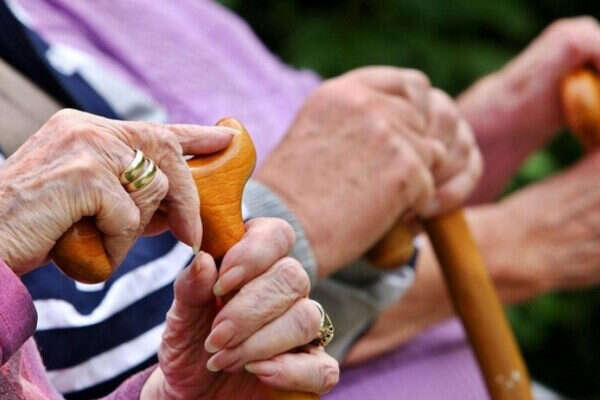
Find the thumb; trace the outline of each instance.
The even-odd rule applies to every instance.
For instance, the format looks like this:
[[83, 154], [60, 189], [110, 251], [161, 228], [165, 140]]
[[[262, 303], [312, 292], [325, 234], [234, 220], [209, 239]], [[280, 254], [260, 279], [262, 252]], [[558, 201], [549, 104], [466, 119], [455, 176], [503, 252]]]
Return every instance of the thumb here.
[[[199, 313], [205, 312], [208, 306], [213, 306], [215, 303], [215, 299], [212, 289], [218, 276], [215, 261], [208, 253], [200, 251], [188, 267], [182, 271], [176, 280], [174, 286], [174, 301], [173, 306], [170, 312], [174, 313], [178, 317], [197, 324]], [[209, 326], [211, 321], [206, 321]]]

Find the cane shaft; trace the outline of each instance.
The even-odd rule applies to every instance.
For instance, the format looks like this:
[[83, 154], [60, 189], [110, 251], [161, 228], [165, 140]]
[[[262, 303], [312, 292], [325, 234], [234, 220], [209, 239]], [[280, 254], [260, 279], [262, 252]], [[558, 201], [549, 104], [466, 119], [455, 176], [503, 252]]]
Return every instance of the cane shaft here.
[[491, 397], [495, 400], [519, 400], [532, 399], [528, 373], [498, 297], [478, 249], [465, 220], [462, 210], [457, 211], [423, 222], [435, 251], [456, 311], [460, 317], [479, 364]]

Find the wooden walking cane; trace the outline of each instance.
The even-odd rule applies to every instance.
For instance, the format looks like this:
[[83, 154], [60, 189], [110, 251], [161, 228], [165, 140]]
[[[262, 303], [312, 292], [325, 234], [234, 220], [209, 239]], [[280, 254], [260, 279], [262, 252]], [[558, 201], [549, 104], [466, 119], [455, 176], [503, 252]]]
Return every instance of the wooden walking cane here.
[[[499, 299], [466, 223], [462, 210], [458, 210], [424, 222], [425, 229], [430, 238], [446, 281], [455, 308], [462, 321], [482, 371], [490, 395], [493, 400], [520, 400], [531, 399], [529, 376], [513, 335], [506, 319]], [[560, 85], [561, 96], [566, 118], [571, 129], [588, 149], [600, 147], [600, 80], [594, 72], [586, 69], [571, 72]], [[397, 224], [368, 254], [373, 263], [382, 268], [390, 268], [405, 262], [413, 251], [412, 234], [404, 224]]]
[[[202, 249], [212, 255], [218, 262], [230, 248], [241, 239], [245, 232], [241, 211], [241, 205], [243, 189], [255, 166], [256, 154], [251, 138], [241, 123], [233, 118], [220, 120], [217, 125], [231, 127], [239, 132], [226, 149], [212, 155], [197, 157], [187, 161], [201, 199], [201, 214], [204, 230]], [[100, 282], [108, 279], [113, 271], [103, 246], [101, 234], [94, 225], [93, 219], [85, 218], [76, 224], [60, 238], [52, 252], [52, 256], [57, 265], [70, 277], [83, 282]], [[265, 400], [319, 400], [318, 396], [312, 394], [296, 392], [288, 392], [262, 385], [260, 389]]]

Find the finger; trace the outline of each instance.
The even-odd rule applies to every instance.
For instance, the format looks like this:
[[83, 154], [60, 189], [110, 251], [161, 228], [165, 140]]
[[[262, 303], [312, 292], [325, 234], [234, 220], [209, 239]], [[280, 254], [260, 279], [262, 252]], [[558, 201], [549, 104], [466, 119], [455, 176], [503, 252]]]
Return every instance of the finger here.
[[475, 187], [483, 171], [483, 162], [481, 154], [477, 148], [472, 148], [468, 158], [467, 166], [458, 174], [442, 185], [437, 191], [433, 200], [426, 205], [421, 215], [424, 217], [430, 217], [439, 215], [458, 207], [467, 199]]
[[130, 193], [132, 199], [140, 211], [140, 223], [138, 235], [143, 233], [157, 211], [161, 203], [167, 194], [168, 193], [169, 185], [166, 175], [157, 167], [156, 174], [150, 183], [140, 189]]
[[429, 91], [429, 108], [428, 119], [429, 123], [427, 131], [427, 136], [440, 140], [446, 148], [451, 149], [454, 143], [460, 117], [458, 109], [454, 101], [444, 92], [436, 88]]
[[178, 239], [195, 248], [199, 248], [202, 240], [202, 225], [200, 217], [200, 202], [195, 183], [183, 155], [183, 150], [174, 133], [169, 129], [162, 125], [137, 122], [128, 122], [124, 124], [125, 130], [124, 139], [133, 148], [141, 149], [145, 153], [146, 157], [152, 159], [168, 178], [169, 189], [164, 201], [168, 211], [168, 222], [171, 230]]
[[410, 178], [410, 182], [403, 180], [400, 181], [402, 192], [411, 207], [403, 212], [414, 210], [420, 214], [422, 208], [434, 198], [435, 194], [435, 188], [434, 179], [423, 159], [413, 149], [411, 145], [406, 142], [406, 138], [402, 137], [398, 137], [398, 142], [396, 146], [406, 169], [404, 175]]
[[110, 175], [106, 175], [103, 180], [103, 184], [98, 188], [97, 197], [99, 200], [95, 212], [95, 223], [97, 227], [103, 234], [103, 244], [112, 265], [116, 266], [120, 265], [129, 250], [135, 242], [140, 231], [140, 211], [135, 204], [116, 177]]
[[244, 286], [225, 306], [216, 317], [212, 326], [212, 331], [205, 342], [206, 350], [213, 353], [225, 348], [236, 346], [264, 326], [284, 313], [299, 299], [307, 296], [310, 290], [310, 281], [307, 274], [298, 261], [291, 258], [284, 258], [271, 267], [269, 271]]
[[146, 236], [152, 236], [161, 234], [168, 230], [168, 215], [159, 208], [154, 214], [149, 222], [146, 226], [143, 234]]
[[[388, 113], [384, 117], [384, 118], [396, 121], [397, 124], [414, 132], [420, 136], [424, 136], [427, 123], [426, 118], [426, 114], [422, 113], [416, 105], [404, 98], [399, 97], [386, 94], [380, 94], [385, 100], [386, 107], [380, 107]], [[398, 131], [398, 133], [403, 133], [405, 129]]]
[[236, 130], [228, 127], [220, 126], [204, 126], [180, 124], [171, 124], [166, 126], [175, 136], [182, 148], [184, 154], [197, 155], [214, 153], [227, 147], [231, 141], [232, 137], [240, 132]]
[[428, 77], [420, 71], [412, 69], [403, 69], [386, 66], [371, 67], [361, 68], [352, 72], [353, 76], [355, 76], [365, 84], [373, 88], [395, 96], [402, 96], [411, 102], [423, 115], [427, 115], [428, 102], [427, 93], [431, 86]]
[[174, 287], [174, 303], [173, 308], [177, 315], [184, 317], [189, 316], [201, 310], [203, 306], [214, 300], [213, 296], [210, 289], [216, 280], [217, 272], [216, 265], [213, 258], [206, 252], [200, 251], [192, 261], [190, 265], [181, 272], [175, 282]]
[[215, 263], [211, 256], [201, 251], [188, 267], [181, 272], [174, 283], [174, 300], [166, 316], [166, 325], [162, 338], [159, 352], [161, 359], [161, 364], [171, 369], [181, 369], [188, 365], [193, 365], [206, 355], [198, 345], [198, 338], [207, 335], [214, 310], [214, 298], [210, 290], [217, 274]]
[[265, 361], [254, 362], [246, 365], [246, 370], [254, 375], [265, 384], [282, 389], [321, 394], [327, 393], [338, 383], [340, 372], [338, 362], [320, 347], [309, 346], [306, 351], [297, 353], [286, 353]]
[[259, 330], [235, 348], [229, 348], [216, 353], [208, 360], [207, 367], [212, 371], [224, 370], [231, 372], [239, 370], [247, 363], [259, 360], [265, 360], [309, 343], [318, 336], [320, 327], [321, 313], [313, 302], [305, 298], [295, 303], [288, 311]]
[[255, 218], [246, 223], [246, 232], [243, 238], [227, 252], [221, 264], [220, 271], [220, 277], [214, 287], [214, 295], [222, 296], [238, 288], [245, 283], [262, 274], [280, 259], [287, 255], [292, 249], [295, 239], [294, 229], [286, 221], [277, 218]]

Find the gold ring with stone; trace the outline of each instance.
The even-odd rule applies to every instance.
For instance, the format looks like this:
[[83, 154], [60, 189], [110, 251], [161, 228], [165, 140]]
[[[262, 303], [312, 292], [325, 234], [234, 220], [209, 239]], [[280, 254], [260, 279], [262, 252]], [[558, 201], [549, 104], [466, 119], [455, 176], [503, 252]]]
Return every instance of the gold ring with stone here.
[[314, 300], [310, 300], [317, 306], [321, 315], [320, 327], [319, 332], [317, 338], [312, 343], [325, 347], [330, 344], [334, 337], [335, 329], [330, 317], [325, 311], [321, 304]]

